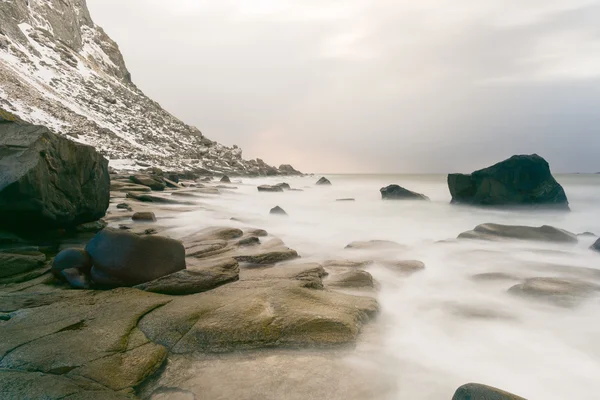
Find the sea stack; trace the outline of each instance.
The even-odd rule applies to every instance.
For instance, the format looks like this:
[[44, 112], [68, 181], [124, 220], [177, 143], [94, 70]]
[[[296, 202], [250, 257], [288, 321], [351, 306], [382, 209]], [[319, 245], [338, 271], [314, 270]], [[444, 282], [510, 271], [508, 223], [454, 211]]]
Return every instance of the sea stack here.
[[521, 206], [558, 209], [568, 211], [569, 207], [567, 197], [563, 188], [554, 178], [550, 171], [549, 164], [537, 154], [531, 155], [517, 155], [487, 168], [476, 171], [471, 174], [448, 174], [448, 184], [452, 199], [451, 203], [484, 206], [502, 207], [507, 206]]

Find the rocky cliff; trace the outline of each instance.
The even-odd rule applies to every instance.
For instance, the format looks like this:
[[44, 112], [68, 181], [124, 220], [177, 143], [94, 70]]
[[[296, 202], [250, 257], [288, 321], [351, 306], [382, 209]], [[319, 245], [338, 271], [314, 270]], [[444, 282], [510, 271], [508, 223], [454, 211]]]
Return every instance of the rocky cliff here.
[[117, 45], [91, 18], [85, 0], [0, 0], [0, 108], [13, 114], [28, 122], [45, 126], [76, 141], [94, 146], [111, 160], [111, 165], [118, 167], [149, 164], [170, 169], [203, 169], [218, 173], [275, 175], [286, 171], [269, 166], [261, 160], [243, 160], [241, 148], [226, 147], [208, 139], [196, 128], [185, 124], [167, 112], [135, 86]]

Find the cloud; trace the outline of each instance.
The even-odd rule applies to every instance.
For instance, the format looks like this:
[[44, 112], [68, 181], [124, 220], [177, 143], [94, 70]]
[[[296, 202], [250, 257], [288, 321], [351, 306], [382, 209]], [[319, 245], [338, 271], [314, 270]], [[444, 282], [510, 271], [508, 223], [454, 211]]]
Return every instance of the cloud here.
[[168, 3], [156, 0], [88, 0], [94, 18], [120, 44], [136, 84], [170, 111], [190, 124], [198, 126], [209, 138], [244, 148], [246, 157], [259, 157], [275, 164], [291, 162], [303, 170], [333, 172], [427, 172], [468, 171], [517, 153], [539, 152], [559, 171], [600, 171], [597, 154], [600, 149], [600, 29], [600, 0], [491, 0], [483, 2], [474, 0], [372, 1], [262, 0], [251, 2], [240, 0], [205, 1], [181, 0]]

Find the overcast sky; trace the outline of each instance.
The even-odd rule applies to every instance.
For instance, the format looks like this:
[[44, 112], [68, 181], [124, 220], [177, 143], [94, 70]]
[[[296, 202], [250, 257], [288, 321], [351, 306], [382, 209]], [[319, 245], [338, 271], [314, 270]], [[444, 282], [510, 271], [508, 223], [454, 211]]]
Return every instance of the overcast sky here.
[[515, 154], [536, 152], [548, 159], [554, 172], [600, 171], [600, 0], [210, 0], [87, 0], [93, 18], [119, 44], [135, 83], [170, 112], [199, 129], [209, 138], [228, 145], [239, 144], [246, 158], [259, 157], [272, 164], [289, 163], [304, 171], [337, 172], [468, 172]]

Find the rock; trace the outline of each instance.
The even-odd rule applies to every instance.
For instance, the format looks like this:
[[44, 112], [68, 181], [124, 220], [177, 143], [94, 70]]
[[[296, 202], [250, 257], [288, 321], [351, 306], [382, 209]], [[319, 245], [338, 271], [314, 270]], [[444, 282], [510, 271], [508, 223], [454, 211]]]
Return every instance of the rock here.
[[379, 262], [383, 265], [396, 271], [406, 275], [421, 271], [425, 269], [425, 265], [423, 262], [416, 260], [395, 260], [393, 261], [387, 261]]
[[391, 249], [399, 249], [404, 248], [404, 246], [395, 242], [391, 241], [383, 240], [372, 240], [370, 241], [356, 241], [349, 244], [344, 248], [349, 249], [372, 250]]
[[182, 270], [166, 276], [136, 286], [134, 287], [145, 291], [172, 295], [186, 295], [208, 291], [225, 284], [239, 280], [239, 267], [236, 261], [234, 265], [228, 264], [220, 265], [215, 267], [195, 270], [191, 269]]
[[327, 178], [323, 177], [321, 177], [316, 183], [316, 185], [331, 185], [331, 183]]
[[492, 272], [490, 273], [483, 273], [472, 275], [472, 279], [476, 281], [518, 281], [522, 279], [514, 275], [509, 274], [500, 272]]
[[590, 248], [593, 250], [600, 252], [600, 239], [598, 239]]
[[380, 189], [382, 199], [393, 199], [398, 200], [402, 199], [413, 200], [430, 200], [427, 196], [419, 193], [413, 192], [395, 184], [393, 184], [386, 187]]
[[279, 186], [263, 185], [261, 185], [257, 187], [257, 188], [259, 192], [283, 192], [283, 188]]
[[278, 187], [279, 187], [285, 190], [290, 190], [291, 188], [289, 184], [284, 182], [283, 183], [279, 183], [273, 186]]
[[185, 257], [185, 250], [181, 242], [169, 238], [157, 236], [140, 236], [124, 231], [107, 228], [98, 234], [87, 244], [86, 249], [93, 261], [93, 267], [91, 271], [92, 281], [97, 284], [104, 286], [131, 286], [150, 281], [186, 268]]
[[490, 386], [474, 383], [470, 383], [462, 386], [457, 389], [452, 398], [452, 400], [527, 400], [521, 397], [504, 391]]
[[136, 184], [146, 186], [155, 191], [162, 191], [165, 189], [166, 185], [163, 179], [154, 175], [144, 175], [140, 174], [138, 175], [132, 175], [130, 178], [131, 181]]
[[225, 183], [231, 183], [231, 182], [230, 178], [226, 175], [224, 175], [220, 180], [220, 182]]
[[259, 250], [253, 253], [249, 253], [241, 255], [236, 255], [232, 257], [240, 262], [244, 262], [252, 264], [272, 264], [297, 258], [299, 256], [295, 250], [287, 248], [275, 248], [273, 249], [265, 250], [261, 251]]
[[548, 163], [541, 156], [534, 155], [518, 155], [487, 168], [473, 172], [471, 175], [459, 174], [448, 174], [448, 184], [452, 198], [452, 203], [486, 206], [522, 206], [549, 207], [558, 209], [569, 210], [567, 197], [562, 187], [552, 176]]
[[91, 287], [90, 276], [89, 274], [83, 273], [80, 269], [74, 268], [67, 268], [60, 271], [57, 275], [58, 278], [62, 280], [67, 282], [72, 288], [77, 289], [88, 289]]
[[270, 210], [270, 214], [281, 215], [288, 215], [281, 207], [277, 206]]
[[260, 237], [264, 237], [268, 235], [267, 231], [262, 229], [251, 229], [246, 232], [249, 235]]
[[28, 272], [39, 268], [45, 265], [46, 256], [42, 253], [34, 251], [32, 252], [25, 252], [18, 254], [0, 252], [0, 278], [4, 278]]
[[341, 202], [352, 202], [356, 200], [353, 198], [339, 198], [341, 199], [336, 199], [336, 201]]
[[130, 181], [126, 182], [112, 180], [111, 183], [110, 190], [116, 192], [151, 192], [151, 188], [147, 186], [135, 184], [131, 183]]
[[342, 287], [347, 288], [362, 288], [367, 287], [371, 288], [374, 287], [374, 283], [373, 278], [371, 274], [365, 271], [361, 270], [354, 270], [342, 274], [334, 275], [326, 282], [328, 286]]
[[460, 239], [475, 239], [488, 240], [511, 239], [541, 241], [559, 243], [578, 243], [577, 236], [567, 231], [550, 226], [545, 225], [540, 227], [518, 226], [495, 224], [491, 223], [487, 223], [476, 226], [474, 230], [461, 233], [458, 237]]
[[63, 250], [54, 258], [51, 269], [53, 275], [58, 278], [62, 278], [61, 271], [68, 269], [76, 269], [88, 275], [91, 270], [93, 262], [89, 254], [84, 250], [71, 248]]
[[250, 236], [250, 237], [245, 238], [238, 241], [237, 244], [239, 246], [253, 246], [258, 245], [260, 244], [260, 240], [258, 237], [254, 236]]
[[115, 207], [118, 209], [125, 209], [130, 211], [132, 210], [128, 203], [120, 203]]
[[156, 217], [154, 213], [152, 212], [137, 212], [133, 214], [132, 219], [132, 220], [137, 221], [152, 221], [152, 222], [156, 221]]
[[373, 263], [369, 260], [347, 260], [343, 259], [341, 260], [327, 260], [322, 264], [327, 268], [361, 268]]
[[192, 205], [196, 203], [186, 202], [168, 198], [159, 196], [143, 194], [139, 195], [131, 192], [128, 192], [126, 197], [134, 199], [142, 202], [146, 202], [162, 204], [173, 204], [188, 205]]
[[155, 310], [141, 319], [138, 326], [150, 340], [167, 347], [171, 353], [216, 352], [269, 347], [307, 347], [340, 345], [354, 342], [362, 325], [376, 314], [378, 307], [375, 299], [306, 288], [306, 282], [300, 280], [272, 279], [274, 280], [241, 281], [228, 284], [208, 292], [175, 298], [168, 304]]
[[0, 225], [13, 230], [26, 230], [35, 227], [36, 231], [46, 228], [71, 228], [84, 223], [98, 220], [104, 216], [109, 205], [110, 189], [110, 180], [108, 172], [108, 161], [92, 147], [73, 142], [63, 137], [54, 134], [44, 127], [10, 122], [0, 122], [0, 146], [3, 150], [0, 155]]
[[104, 229], [108, 224], [105, 220], [101, 219], [100, 220], [86, 223], [80, 225], [75, 228], [75, 231], [81, 233], [96, 233]]
[[523, 283], [515, 285], [509, 289], [509, 293], [517, 295], [531, 297], [549, 301], [559, 305], [569, 307], [577, 305], [580, 301], [589, 296], [600, 291], [600, 285], [593, 284], [573, 279], [564, 279], [556, 278], [540, 277], [526, 279]]
[[241, 270], [240, 280], [247, 281], [254, 281], [257, 285], [261, 285], [261, 282], [265, 281], [270, 282], [274, 280], [294, 280], [302, 283], [302, 287], [322, 290], [323, 286], [322, 278], [328, 275], [322, 266], [316, 263], [308, 263], [306, 264], [292, 264], [261, 267], [245, 268]]
[[279, 172], [284, 175], [301, 175], [303, 174], [299, 171], [298, 171], [290, 165], [288, 164], [283, 164], [279, 166]]
[[577, 236], [588, 237], [597, 237], [597, 235], [596, 235], [592, 232], [585, 232], [577, 234]]
[[183, 243], [192, 243], [210, 240], [227, 240], [236, 239], [242, 237], [244, 233], [241, 229], [236, 228], [222, 227], [210, 227], [212, 228], [207, 228], [195, 233], [182, 238]]

